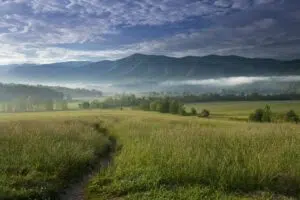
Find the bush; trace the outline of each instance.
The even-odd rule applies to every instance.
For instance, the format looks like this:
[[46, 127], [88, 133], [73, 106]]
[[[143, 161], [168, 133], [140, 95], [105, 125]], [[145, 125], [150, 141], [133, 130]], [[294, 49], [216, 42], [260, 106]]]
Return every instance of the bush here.
[[142, 101], [139, 106], [140, 109], [146, 111], [147, 111], [151, 110], [149, 102], [145, 101]]
[[184, 106], [182, 105], [180, 105], [178, 109], [178, 114], [184, 116], [188, 115], [187, 114], [187, 113]]
[[172, 100], [169, 106], [169, 112], [173, 114], [178, 114], [179, 107], [180, 105], [178, 101], [174, 100]]
[[191, 115], [196, 116], [197, 115], [197, 111], [193, 106], [191, 109]]
[[266, 104], [265, 109], [256, 109], [254, 113], [251, 113], [249, 117], [249, 121], [258, 122], [271, 122], [272, 120], [272, 113], [269, 105], [267, 105]]
[[199, 115], [197, 116], [199, 117], [208, 118], [210, 115], [210, 111], [206, 109], [203, 109]]
[[256, 109], [254, 113], [251, 113], [249, 117], [249, 121], [260, 122], [262, 122], [262, 118], [264, 111], [263, 109]]
[[151, 112], [152, 111], [157, 111], [156, 106], [157, 108], [157, 103], [158, 102], [155, 101], [151, 102], [149, 106]]
[[100, 102], [98, 100], [94, 100], [90, 103], [89, 107], [92, 108], [100, 108]]
[[82, 109], [89, 109], [90, 107], [90, 103], [88, 102], [84, 102], [80, 104], [79, 103], [79, 108]]
[[162, 103], [158, 102], [156, 104], [156, 110], [157, 112], [161, 112], [162, 114], [163, 110], [163, 106]]
[[295, 110], [291, 110], [289, 111], [285, 114], [284, 119], [286, 122], [291, 122], [298, 123], [300, 119], [299, 120], [299, 116], [293, 111]]
[[269, 105], [266, 105], [262, 116], [262, 122], [271, 122], [272, 114], [271, 110]]

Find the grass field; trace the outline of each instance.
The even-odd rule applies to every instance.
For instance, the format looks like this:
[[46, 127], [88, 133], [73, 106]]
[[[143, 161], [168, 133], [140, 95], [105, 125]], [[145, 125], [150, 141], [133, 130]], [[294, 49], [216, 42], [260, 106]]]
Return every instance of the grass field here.
[[299, 114], [300, 114], [300, 101], [255, 101], [251, 102], [243, 101], [239, 101], [235, 102], [217, 102], [203, 103], [187, 104], [186, 106], [188, 110], [192, 107], [196, 108], [200, 113], [202, 109], [207, 109], [212, 113], [211, 117], [216, 118], [247, 119], [250, 113], [254, 111], [255, 109], [260, 108], [264, 108], [266, 104], [267, 105], [270, 105], [272, 111], [275, 112], [280, 113], [284, 113], [292, 109]]
[[109, 143], [107, 138], [87, 124], [77, 120], [68, 121], [64, 120], [51, 120], [51, 118], [44, 121], [34, 120], [27, 118], [28, 115], [15, 115], [5, 116], [21, 119], [26, 121], [19, 121], [15, 119], [7, 122], [2, 119], [0, 125], [0, 199], [55, 199], [60, 191], [66, 187], [71, 182], [75, 180], [88, 170], [101, 154], [107, 150]]
[[[186, 199], [190, 200], [203, 199], [300, 199], [300, 132], [299, 125], [293, 124], [268, 124], [250, 123], [217, 119], [202, 119], [195, 117], [186, 117], [142, 111], [99, 110], [78, 111], [0, 114], [1, 136], [0, 192], [4, 195], [9, 196], [25, 197], [33, 193], [46, 195], [67, 184], [67, 177], [74, 177], [81, 174], [88, 165], [89, 161], [95, 159], [95, 152], [102, 153], [104, 145], [110, 142], [104, 136], [85, 124], [92, 124], [100, 121], [117, 140], [117, 151], [114, 156], [112, 164], [93, 178], [86, 188], [88, 199], [96, 200], [117, 199]], [[247, 109], [251, 110], [247, 104]]]

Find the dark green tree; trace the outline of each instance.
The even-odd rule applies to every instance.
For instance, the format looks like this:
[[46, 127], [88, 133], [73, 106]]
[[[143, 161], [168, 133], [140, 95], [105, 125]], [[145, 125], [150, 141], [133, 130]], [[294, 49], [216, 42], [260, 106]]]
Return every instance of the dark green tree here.
[[82, 104], [82, 108], [85, 109], [89, 109], [90, 107], [90, 103], [88, 102], [83, 102]]
[[193, 106], [191, 109], [191, 115], [196, 116], [197, 115], [197, 111]]
[[253, 114], [252, 112], [249, 117], [249, 121], [258, 122], [262, 122], [262, 118], [264, 113], [264, 110], [262, 109], [256, 109]]
[[172, 100], [170, 103], [169, 108], [169, 112], [173, 114], [178, 114], [179, 108], [179, 102], [176, 100]]
[[295, 112], [294, 110], [291, 110], [289, 111], [285, 114], [284, 119], [286, 122], [290, 122], [297, 123], [300, 121], [299, 117]]
[[269, 105], [266, 105], [264, 109], [264, 111], [262, 117], [262, 122], [271, 122], [272, 120], [272, 113]]
[[198, 116], [200, 117], [207, 118], [210, 116], [210, 111], [206, 109], [203, 109]]
[[54, 103], [52, 99], [49, 99], [45, 101], [45, 108], [47, 111], [51, 111], [54, 110]]

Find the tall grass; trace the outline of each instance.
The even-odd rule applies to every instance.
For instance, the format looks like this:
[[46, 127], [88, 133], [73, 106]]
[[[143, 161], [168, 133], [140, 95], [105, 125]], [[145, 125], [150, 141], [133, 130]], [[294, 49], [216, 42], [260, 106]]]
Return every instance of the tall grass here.
[[0, 123], [0, 199], [53, 199], [57, 198], [59, 192], [69, 183], [79, 177], [90, 168], [99, 155], [104, 152], [109, 143], [108, 139], [91, 127], [77, 120], [73, 121], [59, 121], [47, 120], [43, 121], [35, 120], [36, 121], [10, 122], [4, 122]]
[[43, 199], [52, 198], [73, 179], [86, 171], [105, 148], [109, 140], [88, 124], [101, 120], [117, 140], [117, 151], [114, 157], [113, 164], [98, 174], [88, 186], [88, 199], [128, 199], [132, 200], [149, 199], [248, 199], [300, 199], [300, 132], [299, 125], [291, 124], [261, 124], [227, 121], [212, 119], [200, 119], [196, 117], [183, 117], [164, 114], [135, 111], [108, 111], [60, 112], [54, 118], [53, 113], [37, 113], [15, 114], [0, 116], [0, 182], [0, 199]]
[[166, 115], [149, 116], [133, 117], [121, 120], [118, 124], [113, 126], [115, 134], [119, 137], [118, 141], [122, 148], [115, 158], [113, 166], [98, 175], [89, 186], [90, 199], [105, 199], [121, 197], [121, 199], [235, 199], [250, 198], [250, 199], [299, 198], [300, 186], [300, 130], [298, 126], [289, 124], [257, 124], [208, 120], [201, 120], [192, 118], [174, 117]]
[[264, 108], [268, 104], [271, 108], [272, 112], [284, 114], [290, 110], [294, 110], [296, 113], [300, 114], [300, 101], [255, 101], [251, 102], [247, 101], [239, 101], [235, 102], [211, 102], [203, 103], [187, 104], [186, 106], [188, 111], [193, 107], [195, 107], [199, 113], [202, 109], [208, 109], [211, 113], [211, 117], [215, 118], [240, 119], [247, 119], [252, 112], [259, 108]]

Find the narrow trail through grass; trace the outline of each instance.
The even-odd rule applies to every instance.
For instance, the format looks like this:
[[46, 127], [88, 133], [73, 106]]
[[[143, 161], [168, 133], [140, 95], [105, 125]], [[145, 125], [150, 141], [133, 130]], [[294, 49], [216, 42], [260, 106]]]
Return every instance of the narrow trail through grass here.
[[112, 127], [113, 133], [117, 138], [121, 149], [114, 158], [114, 164], [101, 172], [90, 183], [88, 189], [88, 198], [94, 200], [119, 199], [137, 200], [142, 199], [178, 199], [182, 200], [213, 199], [299, 199], [300, 185], [300, 161], [300, 134], [298, 125], [290, 124], [259, 124], [240, 122], [199, 119], [191, 117], [183, 117], [158, 114], [146, 113], [142, 115], [136, 116], [132, 115], [124, 116], [103, 115], [107, 124]]
[[81, 178], [95, 169], [100, 159], [109, 153], [112, 142], [106, 134], [98, 130], [92, 126], [92, 121], [84, 121], [76, 119], [70, 120], [46, 120], [44, 121], [34, 120], [4, 122], [0, 122], [0, 199], [14, 200], [23, 199], [58, 199], [62, 192], [71, 184], [77, 183]]
[[112, 160], [113, 153], [115, 152], [116, 142], [115, 138], [109, 135], [109, 132], [107, 128], [103, 127], [102, 126], [100, 122], [93, 124], [94, 129], [101, 134], [102, 134], [108, 138], [110, 143], [106, 152], [103, 152], [103, 155], [100, 157], [98, 159], [92, 167], [89, 172], [88, 172], [79, 180], [73, 184], [68, 187], [60, 196], [59, 199], [64, 200], [83, 200], [87, 199], [86, 194], [86, 186], [87, 188], [89, 182], [95, 177], [100, 170], [103, 170], [109, 166]]
[[[33, 113], [0, 115], [0, 199], [57, 199], [57, 193], [63, 190], [72, 183], [78, 183], [82, 177], [92, 171], [96, 172], [95, 176], [91, 178], [84, 192], [89, 200], [121, 200], [125, 199], [136, 200], [193, 200], [208, 199], [245, 200], [300, 199], [300, 132], [299, 125], [293, 124], [264, 124], [240, 122], [215, 119], [200, 119], [196, 117], [186, 117], [139, 111], [126, 111], [108, 110], [102, 111], [90, 110], [79, 112], [56, 112], [56, 116], [51, 113]], [[108, 152], [108, 147], [113, 143], [115, 153], [110, 162], [109, 166], [100, 170], [93, 168], [99, 159]], [[84, 185], [81, 185], [80, 199]]]

